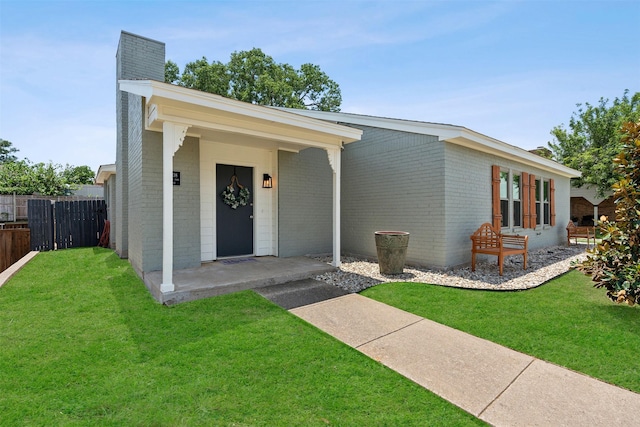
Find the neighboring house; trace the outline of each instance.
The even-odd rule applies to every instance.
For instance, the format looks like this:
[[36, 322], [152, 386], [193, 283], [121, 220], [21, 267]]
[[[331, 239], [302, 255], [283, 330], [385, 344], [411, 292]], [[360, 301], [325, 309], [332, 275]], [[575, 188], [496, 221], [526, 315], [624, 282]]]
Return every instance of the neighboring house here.
[[571, 220], [578, 225], [585, 226], [593, 226], [599, 219], [603, 215], [607, 217], [611, 220], [615, 220], [615, 207], [614, 198], [611, 191], [603, 197], [598, 195], [595, 187], [587, 185], [578, 188], [572, 187], [570, 193], [570, 210]]
[[[375, 257], [374, 230], [398, 230], [411, 232], [407, 262], [443, 269], [470, 262], [470, 236], [483, 222], [491, 222], [503, 231], [530, 235], [530, 249], [563, 243], [569, 215], [569, 178], [579, 176], [579, 172], [463, 127], [348, 114], [263, 107], [164, 83], [165, 44], [122, 31], [117, 56], [117, 148], [115, 174], [109, 168], [99, 171], [109, 203], [112, 237], [117, 254], [128, 258], [139, 275], [162, 270], [161, 292], [173, 291], [173, 269], [196, 267], [205, 262], [233, 256], [270, 256], [286, 257], [310, 254], [333, 253], [333, 265], [339, 266], [341, 252]], [[239, 183], [250, 191], [249, 205], [232, 208], [220, 196], [228, 185]], [[263, 178], [272, 183], [263, 186]]]
[[[115, 217], [116, 196], [115, 192], [116, 188], [115, 182], [116, 178], [116, 164], [106, 164], [104, 165], [100, 165], [96, 174], [95, 183], [98, 185], [102, 186], [102, 190], [104, 195], [104, 199], [107, 206], [107, 219], [111, 221]], [[110, 227], [110, 247], [115, 249], [115, 231], [113, 227]]]
[[92, 198], [101, 199], [104, 197], [103, 190], [103, 185], [92, 185], [84, 184], [77, 187], [79, 188], [71, 192], [73, 196], [79, 196], [88, 198]]

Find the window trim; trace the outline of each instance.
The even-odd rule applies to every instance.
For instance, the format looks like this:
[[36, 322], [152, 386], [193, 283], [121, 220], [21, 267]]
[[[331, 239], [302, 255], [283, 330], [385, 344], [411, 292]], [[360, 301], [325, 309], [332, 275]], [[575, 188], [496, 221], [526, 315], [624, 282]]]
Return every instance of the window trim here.
[[[524, 215], [523, 208], [523, 200], [524, 196], [522, 183], [524, 173], [508, 168], [499, 168], [497, 185], [499, 186], [498, 191], [499, 205], [496, 207], [499, 209], [500, 229], [514, 230], [523, 228]], [[519, 199], [514, 199], [514, 177], [519, 177], [518, 182], [519, 192]], [[515, 216], [516, 213], [515, 202], [520, 202], [519, 217], [517, 222]], [[503, 197], [502, 191], [504, 182], [503, 178], [506, 174], [506, 197]], [[503, 211], [503, 202], [506, 202], [506, 221], [505, 221], [505, 214]], [[506, 226], [502, 223], [506, 222]]]
[[[504, 229], [512, 230], [549, 228], [555, 226], [555, 183], [553, 178], [543, 177], [538, 177], [534, 174], [493, 165], [492, 170], [492, 223], [494, 228], [499, 230]], [[519, 190], [520, 196], [520, 213], [519, 217], [520, 225], [516, 225], [513, 217], [515, 212], [513, 194], [514, 176], [520, 176], [520, 186]], [[502, 227], [502, 203], [508, 199], [508, 217], [507, 226]], [[507, 199], [501, 197], [502, 173], [507, 173]], [[544, 202], [544, 191], [545, 183], [547, 187], [548, 201]], [[545, 212], [548, 208], [547, 222], [545, 224]], [[540, 208], [540, 216], [536, 211]]]

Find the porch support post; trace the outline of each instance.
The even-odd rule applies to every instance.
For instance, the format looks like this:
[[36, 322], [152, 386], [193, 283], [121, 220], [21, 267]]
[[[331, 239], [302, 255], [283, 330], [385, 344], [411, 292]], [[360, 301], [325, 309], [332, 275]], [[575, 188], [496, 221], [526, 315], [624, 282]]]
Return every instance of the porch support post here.
[[184, 140], [188, 126], [180, 124], [168, 122], [163, 122], [163, 145], [162, 149], [163, 157], [163, 170], [162, 174], [163, 192], [163, 238], [162, 275], [161, 292], [164, 293], [175, 291], [175, 287], [172, 280], [173, 272], [173, 162], [173, 156], [182, 144]]
[[341, 199], [340, 189], [341, 185], [341, 146], [334, 149], [327, 149], [328, 159], [333, 171], [333, 260], [332, 265], [338, 268], [341, 264], [341, 243], [341, 237], [340, 233], [341, 223], [340, 221]]

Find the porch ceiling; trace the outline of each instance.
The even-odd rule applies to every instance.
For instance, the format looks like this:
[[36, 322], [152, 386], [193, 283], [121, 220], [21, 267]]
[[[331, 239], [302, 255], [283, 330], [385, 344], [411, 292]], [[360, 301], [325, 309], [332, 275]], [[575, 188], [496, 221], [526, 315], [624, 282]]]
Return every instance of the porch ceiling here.
[[187, 135], [199, 137], [203, 141], [216, 142], [269, 149], [277, 149], [296, 152], [311, 147], [326, 149], [339, 147], [344, 143], [352, 142], [360, 139], [362, 134], [361, 130], [262, 106], [255, 105], [191, 89], [151, 80], [119, 80], [120, 90], [145, 97], [145, 129], [161, 132], [165, 121], [188, 125]]

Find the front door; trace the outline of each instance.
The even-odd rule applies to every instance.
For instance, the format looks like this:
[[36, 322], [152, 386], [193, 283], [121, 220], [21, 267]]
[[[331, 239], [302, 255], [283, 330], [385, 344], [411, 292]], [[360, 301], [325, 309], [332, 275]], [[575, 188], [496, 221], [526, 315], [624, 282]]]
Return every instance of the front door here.
[[217, 164], [216, 169], [216, 219], [217, 257], [224, 257], [248, 255], [254, 254], [253, 243], [253, 168], [249, 167]]

